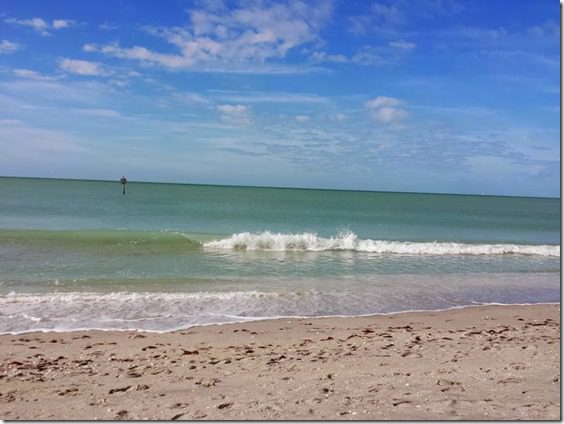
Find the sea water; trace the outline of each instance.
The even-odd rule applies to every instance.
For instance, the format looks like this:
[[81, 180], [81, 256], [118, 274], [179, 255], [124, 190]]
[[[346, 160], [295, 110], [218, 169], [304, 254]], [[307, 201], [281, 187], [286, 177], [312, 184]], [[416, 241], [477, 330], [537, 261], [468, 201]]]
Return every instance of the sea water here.
[[0, 334], [41, 330], [112, 329], [134, 329], [166, 331], [197, 325], [281, 317], [379, 314], [411, 310], [432, 310], [483, 304], [557, 302], [560, 298], [560, 199], [242, 187], [145, 183], [130, 182], [123, 196], [119, 182], [7, 178], [0, 178]]

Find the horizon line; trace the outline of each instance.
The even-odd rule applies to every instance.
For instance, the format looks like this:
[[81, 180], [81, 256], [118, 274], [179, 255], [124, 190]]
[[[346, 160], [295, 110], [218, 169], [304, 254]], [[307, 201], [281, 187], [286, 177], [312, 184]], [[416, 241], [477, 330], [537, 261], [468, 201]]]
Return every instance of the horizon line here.
[[[194, 183], [170, 182], [149, 181], [133, 180], [127, 180], [128, 183], [149, 184], [159, 184], [200, 186], [221, 187], [246, 188], [272, 189], [289, 190], [308, 190], [331, 191], [353, 192], [374, 193], [420, 194], [429, 195], [473, 196], [482, 197], [509, 197], [524, 198], [547, 199], [561, 199], [561, 196], [538, 196], [516, 195], [490, 194], [460, 193], [436, 192], [391, 191], [391, 190], [348, 189], [330, 188], [275, 186], [264, 186], [248, 185], [226, 184]], [[29, 179], [42, 180], [84, 181], [91, 182], [113, 182], [120, 183], [119, 179], [114, 180], [100, 179], [65, 178], [59, 177], [40, 177], [18, 176], [0, 175], [0, 178]]]

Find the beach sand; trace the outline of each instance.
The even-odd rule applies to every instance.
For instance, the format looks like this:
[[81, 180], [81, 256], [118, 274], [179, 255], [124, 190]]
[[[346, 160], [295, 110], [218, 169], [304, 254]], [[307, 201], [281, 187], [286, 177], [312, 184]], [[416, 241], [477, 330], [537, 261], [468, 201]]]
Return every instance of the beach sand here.
[[32, 333], [0, 336], [0, 419], [157, 419], [161, 420], [226, 419], [342, 419], [408, 419], [560, 419], [560, 305], [555, 305], [475, 307], [448, 311], [403, 313], [398, 315], [345, 318], [281, 319], [217, 326], [208, 326], [161, 334], [154, 333], [86, 331], [62, 333]]

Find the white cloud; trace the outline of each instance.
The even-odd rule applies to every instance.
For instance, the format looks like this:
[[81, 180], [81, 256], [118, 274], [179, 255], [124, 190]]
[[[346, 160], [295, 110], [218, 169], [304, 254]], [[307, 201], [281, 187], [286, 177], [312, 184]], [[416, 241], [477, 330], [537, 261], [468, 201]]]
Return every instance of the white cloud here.
[[399, 100], [395, 98], [383, 96], [379, 96], [375, 98], [366, 102], [365, 106], [368, 108], [373, 109], [386, 106], [399, 106], [402, 102]]
[[116, 43], [99, 46], [88, 44], [83, 48], [88, 51], [94, 51], [120, 58], [135, 60], [156, 64], [173, 69], [220, 69], [224, 71], [237, 72], [251, 65], [255, 68], [275, 63], [286, 56], [289, 51], [303, 45], [319, 41], [319, 32], [332, 13], [332, 1], [321, 1], [314, 8], [309, 3], [298, 0], [291, 0], [287, 4], [275, 3], [246, 3], [242, 6], [226, 12], [209, 7], [205, 9], [189, 11], [190, 24], [185, 27], [145, 28], [151, 34], [163, 38], [178, 49], [178, 53], [161, 53], [142, 46], [123, 47]]
[[493, 41], [497, 41], [511, 37], [515, 35], [510, 33], [507, 29], [503, 27], [493, 28], [475, 27], [467, 26], [462, 26], [452, 30], [446, 30], [442, 33], [447, 36], [450, 35], [464, 37], [470, 39], [486, 41], [492, 42]]
[[59, 29], [68, 28], [75, 25], [76, 23], [72, 20], [58, 19], [52, 21], [52, 27], [55, 29]]
[[309, 122], [311, 118], [309, 116], [303, 115], [297, 115], [296, 117], [295, 115], [295, 120], [300, 123], [304, 123]]
[[397, 122], [404, 118], [408, 115], [407, 111], [400, 106], [404, 103], [396, 98], [384, 96], [379, 96], [366, 102], [365, 107], [370, 110], [373, 118], [382, 123], [392, 123]]
[[302, 104], [306, 103], [311, 104], [321, 104], [329, 102], [328, 98], [315, 94], [284, 92], [261, 92], [225, 91], [215, 90], [210, 92], [215, 96], [226, 102], [245, 103], [295, 103]]
[[311, 56], [311, 60], [318, 63], [352, 63], [358, 65], [366, 65], [364, 66], [376, 65], [376, 66], [385, 64], [389, 62], [389, 59], [384, 59], [381, 54], [382, 52], [381, 48], [380, 51], [372, 46], [364, 45], [352, 56], [347, 56], [340, 54], [328, 54], [324, 52], [314, 52]]
[[72, 112], [82, 115], [85, 115], [97, 118], [106, 118], [104, 119], [113, 118], [120, 118], [121, 114], [117, 111], [111, 109], [95, 108], [87, 108], [83, 109], [77, 109]]
[[93, 43], [91, 43], [83, 45], [83, 51], [88, 52], [94, 52], [98, 51], [98, 49], [97, 45]]
[[560, 33], [560, 27], [557, 21], [550, 20], [538, 25], [529, 28], [528, 31], [529, 34], [540, 37], [559, 37]]
[[351, 58], [351, 62], [362, 65], [381, 65], [386, 63], [387, 61], [381, 57], [373, 47], [365, 45]]
[[216, 106], [220, 114], [220, 119], [225, 123], [233, 125], [245, 126], [251, 123], [250, 111], [248, 107], [244, 105], [237, 105], [224, 104]]
[[49, 24], [44, 20], [40, 18], [22, 19], [9, 18], [4, 20], [5, 22], [13, 25], [26, 26], [31, 28], [42, 35], [51, 35], [47, 31]]
[[385, 123], [390, 123], [398, 120], [404, 118], [407, 114], [405, 110], [397, 108], [389, 107], [383, 107], [376, 109], [373, 113], [373, 117], [379, 121]]
[[105, 54], [119, 58], [136, 60], [144, 62], [155, 63], [165, 66], [165, 67], [176, 68], [188, 67], [193, 64], [193, 60], [190, 58], [184, 58], [183, 56], [171, 54], [163, 54], [154, 52], [144, 47], [137, 46], [130, 48], [122, 48], [116, 43], [101, 46], [94, 44], [87, 44], [83, 46], [83, 50], [87, 52], [92, 52], [96, 51]]
[[87, 76], [94, 76], [103, 75], [104, 73], [99, 63], [86, 61], [82, 60], [76, 60], [65, 58], [60, 61], [59, 65], [62, 70], [70, 73]]
[[349, 60], [346, 56], [339, 54], [328, 54], [324, 52], [314, 52], [311, 57], [312, 60], [316, 62], [322, 62], [341, 63], [345, 63], [349, 61]]
[[404, 20], [403, 12], [396, 7], [392, 5], [388, 6], [375, 2], [372, 6], [371, 11], [374, 17], [387, 23], [397, 24], [401, 24]]
[[408, 51], [414, 49], [417, 45], [414, 43], [403, 41], [399, 40], [401, 41], [395, 41], [389, 42], [389, 46], [396, 49]]
[[99, 29], [105, 31], [111, 31], [115, 30], [119, 28], [119, 25], [110, 22], [106, 22], [99, 25]]
[[14, 69], [13, 72], [17, 77], [36, 80], [45, 81], [51, 81], [56, 79], [53, 77], [43, 75], [35, 71], [27, 69]]
[[404, 12], [395, 5], [386, 6], [375, 1], [368, 12], [362, 15], [352, 16], [349, 19], [349, 24], [348, 28], [354, 35], [364, 35], [373, 30], [384, 30], [402, 25], [405, 21]]
[[41, 18], [36, 17], [29, 19], [24, 19], [8, 18], [3, 21], [9, 24], [30, 27], [44, 37], [52, 34], [47, 30], [57, 30], [67, 28], [73, 26], [77, 23], [74, 20], [58, 19], [53, 20], [51, 24]]
[[20, 46], [17, 44], [4, 39], [0, 41], [0, 54], [3, 54], [12, 53], [18, 50]]

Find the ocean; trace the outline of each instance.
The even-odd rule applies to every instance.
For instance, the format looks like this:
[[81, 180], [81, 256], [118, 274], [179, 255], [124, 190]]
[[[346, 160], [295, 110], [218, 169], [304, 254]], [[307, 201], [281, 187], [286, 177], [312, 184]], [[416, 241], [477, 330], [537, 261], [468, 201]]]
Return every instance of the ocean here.
[[170, 331], [194, 326], [281, 317], [344, 316], [391, 313], [414, 310], [435, 310], [486, 304], [550, 303], [560, 301], [560, 198], [536, 198], [191, 185], [129, 182], [124, 196], [119, 182], [15, 178], [1, 177], [0, 182], [0, 334], [50, 330], [67, 331], [82, 329]]

